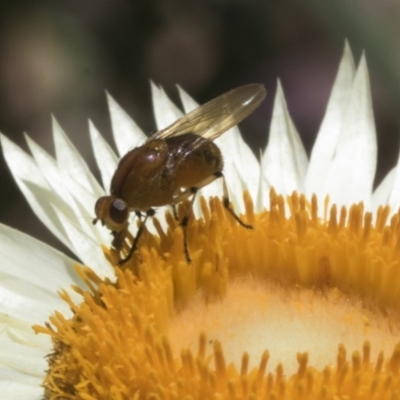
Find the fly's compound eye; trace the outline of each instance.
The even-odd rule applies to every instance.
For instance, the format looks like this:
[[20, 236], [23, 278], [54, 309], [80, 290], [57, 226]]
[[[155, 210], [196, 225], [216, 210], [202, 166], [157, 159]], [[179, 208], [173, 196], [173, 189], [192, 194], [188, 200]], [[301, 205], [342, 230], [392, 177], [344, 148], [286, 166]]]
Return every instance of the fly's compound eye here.
[[120, 199], [115, 199], [111, 204], [109, 210], [109, 216], [112, 221], [116, 224], [122, 224], [126, 222], [128, 218], [129, 214], [129, 208], [127, 204], [127, 203]]

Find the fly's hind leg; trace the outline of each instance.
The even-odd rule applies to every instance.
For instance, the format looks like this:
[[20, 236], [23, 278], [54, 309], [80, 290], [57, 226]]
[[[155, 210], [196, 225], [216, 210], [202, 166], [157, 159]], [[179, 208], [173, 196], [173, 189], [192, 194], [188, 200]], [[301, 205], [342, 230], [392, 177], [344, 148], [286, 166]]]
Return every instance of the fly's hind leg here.
[[176, 204], [171, 204], [172, 211], [174, 219], [177, 221], [179, 220], [178, 213], [177, 214]]
[[[146, 222], [149, 217], [153, 217], [155, 215], [155, 211], [154, 209], [150, 209], [148, 210], [147, 210], [143, 221], [140, 225], [133, 242], [128, 254], [125, 258], [120, 260], [118, 264], [121, 266], [122, 265], [128, 261], [132, 256], [132, 255], [137, 248], [138, 242], [144, 230]], [[140, 213], [137, 213], [137, 214], [139, 218]]]
[[217, 171], [206, 179], [200, 182], [197, 186], [188, 188], [182, 192], [177, 195], [174, 199], [172, 206], [185, 200], [192, 196], [190, 203], [181, 222], [183, 233], [184, 249], [186, 261], [190, 264], [191, 260], [187, 242], [187, 234], [186, 232], [190, 213], [192, 209], [194, 201], [196, 197], [198, 190], [207, 185], [211, 183], [217, 179], [222, 178], [223, 186], [223, 204], [226, 209], [240, 225], [247, 229], [253, 229], [252, 225], [244, 223], [234, 211], [230, 204], [229, 195], [227, 187], [225, 178], [222, 171]]
[[182, 226], [183, 234], [183, 244], [185, 256], [187, 263], [191, 264], [192, 262], [187, 242], [187, 227], [189, 220], [190, 213], [192, 209], [198, 190], [214, 181], [214, 180], [218, 178], [214, 174], [202, 181], [196, 186], [191, 187], [186, 189], [175, 197], [173, 203], [171, 204], [174, 208], [176, 204], [188, 199], [192, 195], [189, 206], [186, 210], [183, 218], [180, 224]]
[[187, 241], [187, 227], [189, 220], [190, 213], [193, 207], [194, 202], [198, 191], [198, 187], [193, 187], [191, 188], [192, 196], [189, 206], [186, 210], [185, 214], [180, 224], [181, 224], [183, 231], [183, 242], [185, 257], [188, 264], [191, 264], [192, 262], [189, 251]]
[[222, 178], [223, 186], [223, 204], [224, 206], [227, 210], [234, 218], [240, 225], [247, 229], [253, 229], [253, 226], [248, 224], [244, 223], [234, 211], [230, 204], [229, 195], [226, 183], [225, 177], [222, 172], [221, 170], [213, 175], [217, 178]]

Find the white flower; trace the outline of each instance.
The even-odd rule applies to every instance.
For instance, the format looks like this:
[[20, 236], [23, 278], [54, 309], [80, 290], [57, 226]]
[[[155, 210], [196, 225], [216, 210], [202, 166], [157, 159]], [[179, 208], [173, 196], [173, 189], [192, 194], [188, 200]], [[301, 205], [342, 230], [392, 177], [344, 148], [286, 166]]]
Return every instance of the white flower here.
[[[259, 162], [242, 139], [236, 126], [215, 141], [224, 153], [225, 171], [234, 208], [244, 211], [241, 193], [246, 187], [254, 200], [256, 211], [269, 207], [269, 191], [272, 186], [278, 194], [289, 195], [294, 191], [305, 193], [308, 199], [315, 192], [319, 202], [319, 214], [324, 216], [324, 197], [329, 194], [331, 204], [348, 206], [363, 201], [367, 210], [376, 210], [378, 206], [388, 204], [394, 212], [400, 205], [400, 164], [391, 171], [373, 194], [372, 188], [376, 165], [376, 137], [367, 69], [364, 55], [356, 72], [350, 49], [346, 42], [344, 53], [322, 124], [309, 161], [296, 129], [289, 115], [280, 82], [277, 89], [268, 145]], [[109, 95], [108, 97], [112, 126], [118, 157], [104, 140], [93, 124], [89, 121], [92, 144], [105, 191], [97, 182], [82, 159], [57, 122], [53, 118], [53, 130], [56, 158], [51, 157], [30, 138], [26, 136], [32, 155], [28, 155], [3, 135], [1, 141], [5, 158], [19, 187], [38, 217], [84, 264], [90, 266], [98, 276], [114, 278], [113, 269], [104, 256], [100, 244], [108, 246], [110, 242], [109, 231], [92, 224], [94, 202], [107, 191], [119, 157], [146, 140], [146, 135]], [[0, 392], [2, 397], [10, 400], [39, 399], [43, 397], [41, 385], [47, 366], [45, 358], [51, 351], [51, 340], [46, 336], [34, 334], [31, 325], [44, 323], [55, 309], [68, 317], [72, 313], [56, 293], [62, 289], [67, 290], [76, 300], [78, 295], [68, 288], [81, 283], [73, 267], [77, 262], [34, 239], [0, 224]], [[182, 112], [168, 99], [162, 88], [152, 85], [153, 105], [158, 129], [163, 128], [181, 116]], [[179, 87], [180, 96], [186, 113], [198, 105]], [[205, 196], [221, 195], [222, 191], [217, 182], [201, 190]], [[198, 201], [195, 206], [197, 216], [201, 213]]]

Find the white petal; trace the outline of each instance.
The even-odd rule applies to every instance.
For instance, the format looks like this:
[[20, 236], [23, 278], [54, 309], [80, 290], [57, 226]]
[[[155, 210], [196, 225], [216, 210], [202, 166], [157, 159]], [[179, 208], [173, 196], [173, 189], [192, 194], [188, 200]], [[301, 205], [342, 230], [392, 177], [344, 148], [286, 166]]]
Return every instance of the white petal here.
[[269, 197], [270, 190], [271, 188], [263, 172], [264, 168], [263, 166], [264, 160], [262, 151], [260, 149], [260, 158], [259, 177], [258, 190], [256, 200], [255, 208], [256, 212], [260, 212], [265, 209], [269, 209], [270, 206]]
[[[51, 341], [49, 336], [34, 334], [31, 326], [26, 323], [16, 323], [20, 326], [14, 328], [11, 322], [0, 330], [0, 388], [1, 398], [7, 399], [43, 399], [43, 389], [41, 386], [45, 373], [46, 366], [45, 356], [50, 353]], [[15, 335], [15, 331], [23, 336], [24, 340], [22, 341]], [[0, 315], [0, 327], [3, 323], [3, 315]], [[11, 319], [9, 316], [5, 319]], [[24, 339], [29, 337], [29, 340]]]
[[143, 132], [133, 120], [108, 93], [106, 93], [110, 114], [112, 129], [114, 139], [120, 158], [130, 150], [142, 144], [147, 140], [147, 136]]
[[377, 154], [376, 132], [373, 114], [369, 80], [365, 58], [363, 54], [346, 105], [340, 132], [334, 157], [330, 166], [326, 181], [325, 193], [329, 193], [331, 204], [335, 203], [339, 206], [346, 206], [363, 201], [367, 210], [371, 208], [371, 201], [373, 182], [376, 170]]
[[23, 279], [30, 283], [46, 290], [52, 293], [72, 284], [78, 284], [80, 280], [74, 270], [74, 266], [77, 262], [62, 253], [43, 243], [33, 238], [7, 226], [0, 224], [0, 254], [2, 262], [0, 264], [0, 272], [5, 272], [17, 278]]
[[[9, 340], [17, 344], [36, 348], [40, 348], [44, 351], [47, 351], [50, 346], [51, 340], [48, 335], [39, 335], [35, 334], [32, 328], [32, 323], [21, 319], [4, 314], [0, 313], [0, 326], [1, 338], [0, 340], [5, 341]], [[36, 324], [39, 321], [35, 321]]]
[[[56, 197], [57, 199], [57, 207], [63, 210], [64, 214], [68, 215], [71, 220], [75, 223], [78, 223], [77, 215], [80, 215], [73, 199], [73, 197], [68, 190], [68, 186], [65, 185], [69, 181], [67, 173], [64, 169], [60, 171], [55, 160], [39, 146], [27, 135], [25, 135], [27, 143], [36, 162], [48, 184], [53, 191], [53, 204]], [[85, 196], [80, 191], [74, 195], [80, 195], [81, 200]], [[78, 185], [74, 181], [74, 189]], [[93, 204], [93, 199], [90, 203]], [[94, 208], [91, 205], [91, 210]]]
[[326, 178], [336, 150], [337, 142], [342, 126], [345, 109], [348, 97], [354, 80], [355, 72], [354, 60], [349, 46], [346, 40], [342, 58], [327, 107], [327, 109], [314, 145], [311, 153], [310, 162], [305, 181], [305, 189], [307, 197], [311, 197], [313, 193], [317, 194], [321, 207], [326, 194]]
[[[12, 369], [18, 371], [28, 377], [32, 376], [39, 379], [44, 376], [44, 373], [48, 366], [45, 358], [46, 354], [44, 349], [40, 347], [21, 345], [10, 340], [5, 340], [2, 333], [0, 341], [2, 349], [0, 357], [0, 363], [7, 366]], [[27, 379], [28, 383], [29, 379]], [[50, 346], [50, 339], [49, 344]]]
[[199, 104], [185, 91], [178, 85], [177, 86], [179, 93], [179, 94], [184, 110], [186, 114], [190, 112], [199, 107]]
[[389, 199], [391, 195], [395, 180], [396, 176], [398, 173], [398, 166], [391, 169], [375, 190], [372, 196], [372, 209], [377, 210], [379, 206], [383, 205], [390, 204]]
[[114, 276], [112, 268], [105, 258], [99, 243], [91, 238], [80, 226], [73, 225], [69, 219], [63, 214], [61, 210], [55, 209], [56, 212], [59, 218], [62, 222], [70, 239], [70, 240], [74, 247], [74, 251], [84, 264], [89, 266], [96, 274], [102, 278], [106, 277], [113, 278]]
[[[0, 269], [0, 283], [1, 311], [9, 313], [32, 322], [38, 322], [38, 315], [43, 321], [56, 307], [68, 309], [56, 294], [58, 290], [68, 287], [72, 284], [80, 284], [81, 282], [73, 267], [76, 262], [63, 254], [31, 237], [4, 225], [0, 225]], [[34, 311], [36, 301], [42, 303]]]
[[[35, 386], [40, 387], [43, 381], [44, 375], [43, 372], [41, 377], [33, 376], [29, 376], [26, 374], [11, 368], [2, 364], [0, 360], [0, 392], [2, 395], [4, 394], [3, 389], [9, 387], [14, 382], [22, 382], [28, 387], [32, 388]], [[8, 400], [10, 397], [1, 397]], [[32, 398], [28, 397], [29, 400]], [[19, 397], [14, 397], [19, 399]], [[40, 398], [43, 399], [43, 397]]]
[[[397, 213], [398, 210], [400, 206], [400, 156], [399, 154], [399, 159], [397, 165], [394, 169], [394, 175], [391, 189], [387, 204], [389, 204], [391, 208], [391, 214]], [[389, 183], [390, 182], [386, 182], [385, 183], [388, 187]], [[386, 181], [388, 177], [386, 177], [384, 181]]]
[[[25, 377], [19, 379], [14, 379], [14, 375], [11, 379], [0, 380], [0, 391], [3, 399], [12, 400], [44, 400], [43, 389], [40, 385], [43, 382], [38, 380], [36, 384], [28, 384], [22, 383]], [[4, 371], [0, 370], [0, 374], [2, 375]]]
[[[243, 211], [244, 207], [241, 196], [243, 191], [243, 180], [239, 172], [240, 171], [235, 164], [238, 158], [238, 138], [240, 134], [237, 128], [233, 127], [215, 140], [215, 144], [221, 149], [224, 163], [223, 170], [227, 183], [228, 189], [232, 203], [235, 208], [240, 208], [240, 211]], [[221, 196], [222, 192], [220, 191], [218, 195]]]
[[94, 215], [94, 211], [92, 208], [89, 215], [88, 212], [80, 203], [77, 199], [74, 199], [74, 203], [78, 210], [77, 214], [78, 218], [78, 226], [90, 237], [99, 244], [108, 244], [110, 235], [110, 232], [105, 232], [101, 229], [99, 229], [101, 224], [94, 225], [93, 222]]
[[[26, 134], [26, 139], [32, 153], [42, 173], [53, 190], [53, 201], [48, 200], [48, 203], [51, 203], [59, 209], [62, 210], [64, 215], [70, 219], [71, 223], [79, 226], [91, 237], [101, 243], [105, 238], [98, 229], [94, 226], [92, 222], [94, 215], [94, 206], [97, 199], [91, 192], [89, 192], [76, 181], [71, 176], [65, 169], [60, 169], [56, 163], [56, 161], [31, 139]], [[54, 199], [56, 196], [56, 202]]]
[[110, 187], [111, 180], [116, 170], [118, 163], [118, 157], [111, 148], [98, 131], [94, 125], [90, 120], [89, 122], [89, 130], [94, 153], [98, 168], [99, 168], [101, 175], [103, 186], [106, 191], [108, 191]]
[[8, 315], [12, 315], [17, 318], [23, 319], [32, 323], [45, 321], [52, 312], [56, 306], [59, 311], [68, 313], [68, 309], [57, 296], [56, 292], [50, 294], [47, 289], [42, 289], [23, 280], [11, 276], [7, 274], [0, 274], [0, 312]]
[[84, 160], [78, 152], [75, 147], [60, 126], [54, 117], [52, 119], [53, 133], [57, 163], [61, 170], [66, 170], [77, 181], [90, 192], [97, 197], [102, 195], [103, 191], [99, 184], [92, 174]]
[[3, 135], [1, 135], [1, 140], [5, 159], [9, 167], [18, 186], [36, 215], [58, 239], [71, 249], [71, 245], [63, 227], [57, 216], [49, 205], [50, 203], [57, 204], [60, 200], [53, 192], [34, 161], [31, 156], [27, 155], [25, 152]]
[[151, 88], [153, 105], [153, 109], [157, 127], [158, 131], [159, 130], [163, 129], [170, 125], [178, 119], [182, 117], [183, 115], [182, 111], [170, 100], [163, 89], [159, 88], [151, 81]]
[[307, 156], [303, 145], [289, 114], [281, 85], [278, 80], [277, 90], [275, 98], [270, 132], [268, 144], [264, 154], [264, 160], [263, 165], [265, 177], [278, 193], [285, 195], [291, 194], [294, 191], [303, 192], [303, 188], [304, 180], [308, 164]]
[[244, 185], [244, 188], [248, 190], [252, 198], [256, 199], [258, 193], [260, 170], [260, 164], [254, 154], [250, 148], [243, 139], [241, 134], [239, 133], [239, 129], [237, 129], [238, 133], [237, 141], [238, 149], [238, 158], [235, 164], [238, 170]]

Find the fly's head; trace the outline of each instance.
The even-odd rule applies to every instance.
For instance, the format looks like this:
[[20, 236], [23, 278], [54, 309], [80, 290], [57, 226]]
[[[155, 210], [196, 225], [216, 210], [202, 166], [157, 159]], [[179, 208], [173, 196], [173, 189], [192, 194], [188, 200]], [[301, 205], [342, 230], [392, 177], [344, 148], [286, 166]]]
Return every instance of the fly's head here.
[[105, 226], [113, 232], [117, 233], [126, 230], [128, 225], [129, 211], [129, 206], [125, 201], [114, 196], [103, 196], [98, 199], [95, 205], [95, 211], [96, 217], [93, 221], [93, 224], [96, 224], [99, 220], [103, 226]]

